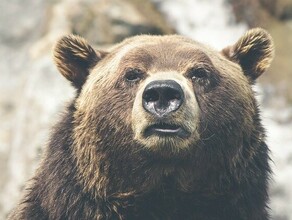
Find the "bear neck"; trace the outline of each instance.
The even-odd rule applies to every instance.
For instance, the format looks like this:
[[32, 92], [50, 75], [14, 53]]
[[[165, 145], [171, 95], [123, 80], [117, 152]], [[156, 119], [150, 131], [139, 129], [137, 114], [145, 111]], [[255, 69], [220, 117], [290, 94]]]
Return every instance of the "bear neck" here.
[[[241, 196], [241, 189], [252, 192], [256, 188], [261, 190], [260, 195], [266, 202], [267, 194], [267, 178], [270, 172], [267, 146], [263, 140], [264, 133], [260, 123], [253, 129], [252, 136], [244, 138], [238, 142], [239, 146], [221, 146], [217, 140], [209, 139], [205, 146], [194, 146], [199, 151], [189, 155], [183, 160], [164, 160], [156, 156], [131, 151], [132, 147], [120, 141], [113, 142], [108, 138], [91, 139], [90, 131], [80, 133], [77, 140], [73, 133], [80, 128], [74, 126], [76, 122], [73, 116], [76, 110], [72, 104], [62, 121], [56, 126], [44, 159], [36, 177], [40, 181], [30, 196], [45, 194], [50, 194], [50, 199], [42, 201], [43, 206], [54, 207], [55, 201], [64, 198], [75, 198], [81, 201], [87, 200], [94, 204], [99, 204], [100, 200], [116, 204], [120, 207], [144, 207], [153, 203], [153, 209], [169, 204], [168, 210], [175, 209], [176, 204], [172, 201], [180, 201], [184, 204], [194, 203], [208, 199], [216, 201], [226, 200], [231, 194]], [[230, 160], [223, 149], [235, 147], [239, 149]], [[213, 154], [205, 153], [206, 148], [211, 149]]]

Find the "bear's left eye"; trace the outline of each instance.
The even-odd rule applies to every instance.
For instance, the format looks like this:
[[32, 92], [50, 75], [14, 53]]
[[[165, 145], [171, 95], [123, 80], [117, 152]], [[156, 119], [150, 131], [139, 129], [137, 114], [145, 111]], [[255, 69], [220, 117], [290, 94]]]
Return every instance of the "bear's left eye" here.
[[143, 77], [143, 72], [139, 69], [134, 68], [130, 68], [126, 70], [125, 79], [130, 82], [136, 82], [142, 79]]
[[195, 80], [204, 79], [208, 77], [208, 71], [202, 68], [191, 68], [188, 72], [188, 76], [193, 80]]

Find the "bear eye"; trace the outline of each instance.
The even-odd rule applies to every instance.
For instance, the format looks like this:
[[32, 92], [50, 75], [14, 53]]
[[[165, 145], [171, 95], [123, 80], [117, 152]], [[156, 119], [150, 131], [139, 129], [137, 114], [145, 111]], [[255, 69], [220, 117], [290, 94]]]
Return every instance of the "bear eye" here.
[[143, 72], [139, 69], [133, 68], [128, 69], [126, 70], [125, 79], [130, 82], [136, 82], [142, 79], [143, 75]]
[[203, 79], [208, 77], [208, 73], [207, 70], [206, 70], [202, 68], [193, 68], [188, 71], [188, 76], [193, 80]]

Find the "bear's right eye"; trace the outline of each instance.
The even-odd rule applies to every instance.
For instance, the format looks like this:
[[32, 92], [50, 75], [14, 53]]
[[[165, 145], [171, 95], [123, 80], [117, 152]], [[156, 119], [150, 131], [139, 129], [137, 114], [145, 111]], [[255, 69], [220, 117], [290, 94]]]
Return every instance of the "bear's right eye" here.
[[143, 77], [143, 72], [139, 69], [133, 68], [128, 69], [126, 70], [125, 79], [130, 82], [135, 82], [140, 81]]

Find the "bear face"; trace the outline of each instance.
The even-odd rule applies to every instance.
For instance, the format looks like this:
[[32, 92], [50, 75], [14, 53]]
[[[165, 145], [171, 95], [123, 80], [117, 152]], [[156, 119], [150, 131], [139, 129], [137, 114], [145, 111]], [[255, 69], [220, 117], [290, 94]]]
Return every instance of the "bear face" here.
[[[99, 168], [101, 152], [116, 154], [131, 161], [132, 157], [139, 158], [144, 155], [161, 160], [193, 160], [202, 161], [198, 158], [211, 159], [218, 162], [212, 163], [212, 167], [224, 160], [233, 163], [242, 151], [248, 151], [252, 154], [252, 149], [246, 150], [244, 144], [257, 140], [251, 140], [255, 135], [259, 141], [264, 137], [257, 119], [258, 115], [257, 106], [251, 86], [257, 77], [261, 75], [270, 64], [273, 56], [273, 44], [269, 35], [263, 29], [253, 29], [245, 34], [235, 45], [226, 48], [219, 52], [197, 42], [181, 36], [139, 36], [130, 38], [112, 48], [108, 52], [96, 51], [82, 38], [70, 35], [60, 40], [55, 47], [55, 60], [60, 72], [78, 89], [78, 96], [75, 102], [74, 123], [74, 151], [77, 158], [80, 177], [84, 182], [84, 174], [88, 175], [88, 182], [96, 183], [91, 179]], [[214, 151], [208, 156], [207, 151]]]
[[265, 143], [265, 133], [260, 121], [259, 112], [252, 88], [255, 81], [269, 66], [273, 57], [273, 44], [269, 35], [263, 29], [254, 29], [249, 31], [233, 45], [219, 52], [190, 39], [180, 36], [139, 36], [130, 38], [106, 51], [95, 50], [82, 38], [70, 35], [59, 40], [54, 50], [55, 61], [59, 70], [73, 85], [77, 90], [77, 94], [66, 115], [56, 128], [48, 147], [43, 161], [21, 205], [15, 213], [13, 219], [260, 219], [268, 219], [266, 210], [267, 194], [267, 181], [270, 170], [268, 160], [268, 149]]
[[[77, 88], [82, 90], [76, 102], [78, 120], [83, 117], [85, 122], [80, 122], [81, 126], [93, 130], [97, 125], [102, 126], [101, 130], [109, 131], [113, 129], [117, 131], [126, 131], [123, 135], [126, 142], [136, 142], [151, 151], [157, 151], [166, 156], [173, 156], [182, 151], [187, 151], [195, 147], [196, 143], [213, 135], [225, 139], [232, 144], [236, 145], [232, 139], [251, 135], [249, 134], [253, 129], [253, 121], [256, 105], [250, 85], [270, 64], [273, 54], [272, 42], [268, 34], [259, 28], [249, 32], [244, 36], [232, 47], [225, 48], [221, 53], [213, 50], [199, 43], [180, 36], [145, 36], [133, 37], [114, 47], [109, 52], [95, 51], [82, 39], [74, 36], [65, 37], [57, 44], [55, 52], [57, 65], [64, 76], [74, 83]], [[151, 83], [158, 87], [165, 87], [163, 92], [158, 92], [161, 88], [153, 89], [146, 94], [145, 90]], [[108, 131], [107, 135], [114, 139], [118, 136]], [[171, 88], [176, 83], [181, 93]], [[87, 82], [83, 85], [87, 77]]]

